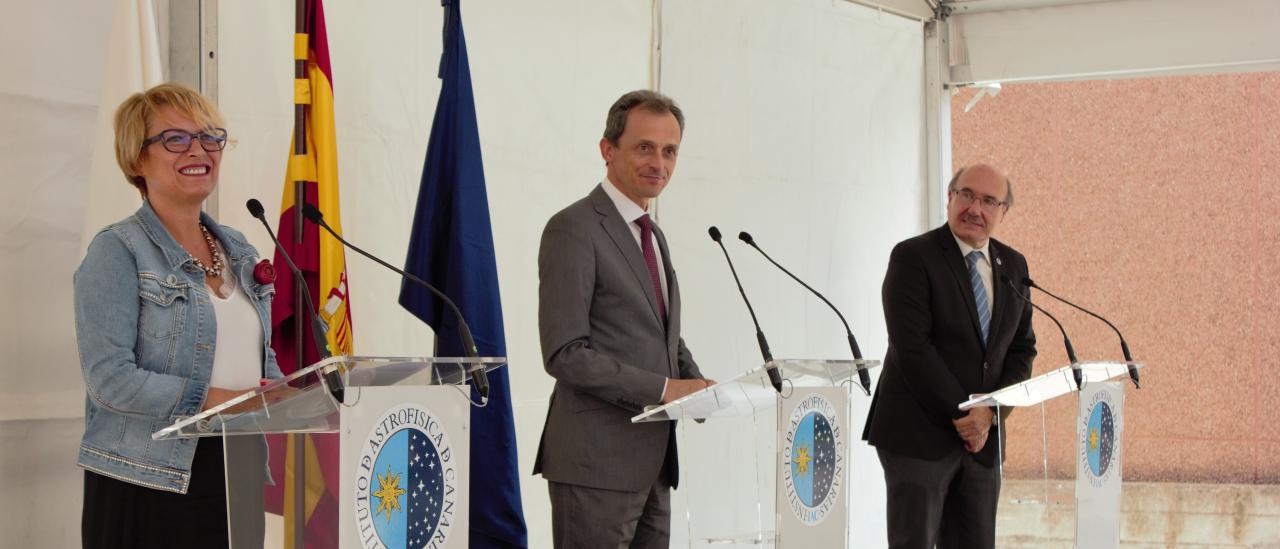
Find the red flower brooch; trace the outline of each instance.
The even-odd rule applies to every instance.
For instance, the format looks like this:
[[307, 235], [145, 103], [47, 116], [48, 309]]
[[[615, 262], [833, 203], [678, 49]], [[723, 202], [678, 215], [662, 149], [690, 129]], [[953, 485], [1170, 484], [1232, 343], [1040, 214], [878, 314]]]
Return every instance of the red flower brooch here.
[[263, 260], [254, 267], [253, 275], [256, 282], [260, 284], [272, 284], [276, 279], [276, 271], [270, 260]]

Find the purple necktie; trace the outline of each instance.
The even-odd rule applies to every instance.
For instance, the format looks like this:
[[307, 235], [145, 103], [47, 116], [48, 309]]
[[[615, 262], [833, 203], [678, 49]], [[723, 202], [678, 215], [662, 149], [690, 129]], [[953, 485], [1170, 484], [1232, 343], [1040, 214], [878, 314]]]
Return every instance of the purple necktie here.
[[652, 242], [652, 223], [647, 213], [634, 220], [641, 230], [641, 246], [644, 258], [651, 280], [656, 298], [660, 317], [665, 321], [667, 315], [664, 296], [662, 289], [656, 254]]

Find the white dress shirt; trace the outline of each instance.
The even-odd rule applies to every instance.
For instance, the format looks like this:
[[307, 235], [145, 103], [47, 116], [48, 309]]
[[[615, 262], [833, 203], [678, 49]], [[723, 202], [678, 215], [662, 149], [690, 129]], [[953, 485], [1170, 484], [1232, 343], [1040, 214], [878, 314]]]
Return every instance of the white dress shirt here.
[[967, 268], [967, 257], [971, 252], [976, 250], [981, 253], [981, 257], [976, 266], [987, 296], [987, 313], [990, 315], [992, 311], [994, 297], [992, 284], [993, 272], [989, 254], [990, 240], [988, 239], [981, 248], [974, 248], [960, 239], [955, 237], [954, 233], [952, 234], [960, 248], [963, 258], [966, 258], [966, 270]]
[[[647, 212], [617, 189], [614, 184], [606, 179], [601, 185], [630, 230], [638, 247], [643, 250], [641, 242], [642, 230], [635, 221]], [[655, 253], [664, 302], [667, 306], [668, 314], [670, 310], [670, 304], [664, 259], [655, 237], [651, 236], [651, 245]], [[665, 383], [660, 401], [664, 399], [670, 379], [668, 379]]]
[[[635, 221], [647, 212], [626, 196], [609, 181], [605, 180], [601, 185], [613, 203], [630, 230], [638, 247], [642, 250], [641, 238], [642, 232], [639, 225]], [[662, 255], [661, 249], [657, 242], [656, 237], [651, 237], [651, 245], [655, 253], [664, 302], [670, 307], [670, 303], [667, 278], [665, 272], [665, 261]], [[651, 217], [651, 223], [656, 224]]]

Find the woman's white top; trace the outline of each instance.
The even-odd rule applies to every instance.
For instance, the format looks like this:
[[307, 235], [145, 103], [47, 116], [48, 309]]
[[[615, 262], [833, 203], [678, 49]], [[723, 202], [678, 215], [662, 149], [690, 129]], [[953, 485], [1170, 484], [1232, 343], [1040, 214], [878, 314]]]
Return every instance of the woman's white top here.
[[230, 295], [225, 297], [208, 287], [215, 313], [216, 333], [213, 366], [210, 383], [212, 387], [236, 390], [258, 388], [262, 376], [263, 356], [263, 330], [259, 316], [254, 306], [230, 270], [225, 270], [221, 291]]

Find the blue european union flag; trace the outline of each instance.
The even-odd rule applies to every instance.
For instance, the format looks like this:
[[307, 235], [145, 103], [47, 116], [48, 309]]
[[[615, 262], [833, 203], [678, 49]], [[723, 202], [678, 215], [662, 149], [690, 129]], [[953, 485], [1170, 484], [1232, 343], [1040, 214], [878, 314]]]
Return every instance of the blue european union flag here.
[[[445, 0], [444, 46], [439, 71], [442, 84], [429, 140], [405, 269], [435, 285], [456, 302], [471, 329], [480, 356], [507, 356], [495, 256], [467, 50], [457, 0]], [[491, 373], [489, 404], [483, 408], [471, 407], [470, 508], [470, 548], [527, 547], [527, 532], [521, 506], [515, 435], [506, 367]], [[435, 329], [437, 356], [465, 356], [460, 342], [458, 326], [441, 301], [422, 288], [405, 283], [400, 291], [400, 305]]]

